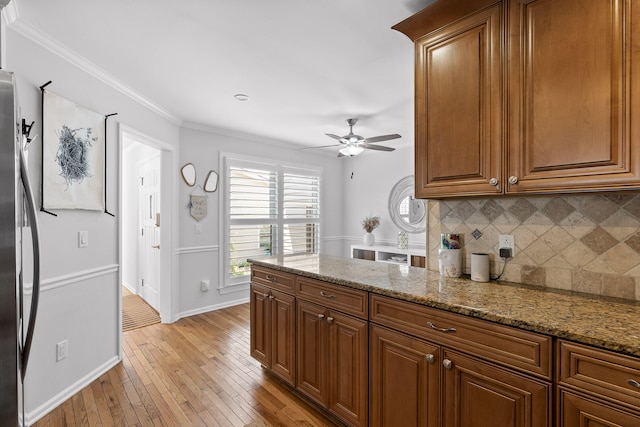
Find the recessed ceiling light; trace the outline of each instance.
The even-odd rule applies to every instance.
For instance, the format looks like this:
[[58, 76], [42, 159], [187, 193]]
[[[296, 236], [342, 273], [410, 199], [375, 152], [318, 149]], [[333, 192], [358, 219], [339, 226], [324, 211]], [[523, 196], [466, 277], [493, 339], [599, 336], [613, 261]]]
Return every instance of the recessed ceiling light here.
[[234, 98], [239, 101], [247, 101], [249, 100], [249, 96], [245, 94], [238, 94], [234, 95]]

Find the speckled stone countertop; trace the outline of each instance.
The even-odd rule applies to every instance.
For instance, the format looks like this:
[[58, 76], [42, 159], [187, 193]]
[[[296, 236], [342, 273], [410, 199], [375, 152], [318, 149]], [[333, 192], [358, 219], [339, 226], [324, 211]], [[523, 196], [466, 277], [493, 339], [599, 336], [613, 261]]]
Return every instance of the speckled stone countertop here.
[[572, 292], [540, 288], [503, 282], [479, 283], [466, 278], [457, 279], [440, 277], [438, 273], [423, 269], [394, 264], [322, 255], [293, 255], [249, 259], [253, 264], [401, 299], [445, 310], [599, 347], [626, 354], [640, 357], [640, 303]]

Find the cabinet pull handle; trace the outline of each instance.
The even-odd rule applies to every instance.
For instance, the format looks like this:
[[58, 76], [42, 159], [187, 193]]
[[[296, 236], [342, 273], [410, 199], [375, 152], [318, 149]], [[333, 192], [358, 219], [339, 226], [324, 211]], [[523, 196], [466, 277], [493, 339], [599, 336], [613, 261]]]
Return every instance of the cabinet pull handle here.
[[327, 317], [327, 323], [332, 323], [334, 319], [331, 317]]
[[320, 295], [323, 297], [331, 299], [336, 298], [336, 295], [332, 294], [328, 294], [323, 291], [320, 291]]
[[325, 317], [324, 314], [318, 314], [318, 319], [322, 320]]
[[275, 297], [273, 295], [269, 295], [269, 300], [274, 300]]
[[508, 178], [508, 182], [513, 185], [518, 183], [518, 177], [516, 176], [511, 176]]
[[266, 280], [273, 282], [276, 282], [277, 280], [278, 279], [274, 276], [267, 275], [265, 276]]
[[640, 382], [637, 381], [632, 379], [630, 379], [626, 382], [631, 386], [640, 389]]
[[433, 364], [435, 360], [435, 356], [432, 354], [427, 354], [425, 357], [426, 361], [431, 364]]
[[499, 180], [498, 179], [494, 177], [489, 180], [489, 184], [492, 186], [497, 186], [499, 182]]
[[263, 293], [263, 296], [265, 299], [269, 297], [270, 296], [269, 293], [265, 293], [264, 295]]
[[427, 325], [433, 329], [438, 331], [447, 333], [450, 332], [455, 332], [457, 331], [456, 328], [451, 328], [445, 329], [447, 328], [442, 328], [438, 327], [431, 322], [427, 322]]
[[448, 359], [444, 359], [443, 361], [443, 365], [445, 369], [449, 370], [453, 367], [453, 363], [452, 361]]

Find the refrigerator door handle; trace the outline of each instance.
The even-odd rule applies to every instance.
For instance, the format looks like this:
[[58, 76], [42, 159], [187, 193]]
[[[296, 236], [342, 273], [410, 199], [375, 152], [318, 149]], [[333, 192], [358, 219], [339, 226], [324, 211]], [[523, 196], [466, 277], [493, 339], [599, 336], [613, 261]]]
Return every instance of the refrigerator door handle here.
[[39, 231], [36, 206], [29, 181], [28, 174], [22, 149], [20, 151], [20, 174], [25, 193], [27, 205], [26, 211], [30, 225], [32, 238], [33, 254], [33, 279], [31, 305], [27, 330], [21, 355], [21, 370], [22, 380], [24, 380], [26, 370], [32, 343], [39, 300], [40, 292], [40, 252]]

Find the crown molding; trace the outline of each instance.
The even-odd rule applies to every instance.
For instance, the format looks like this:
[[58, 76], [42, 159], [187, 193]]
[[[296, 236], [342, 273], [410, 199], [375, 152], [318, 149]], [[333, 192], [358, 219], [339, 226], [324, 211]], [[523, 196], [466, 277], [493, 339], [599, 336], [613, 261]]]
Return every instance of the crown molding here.
[[[179, 126], [182, 125], [183, 120], [179, 117], [150, 100], [126, 85], [99, 67], [57, 41], [51, 38], [41, 31], [30, 25], [20, 20], [15, 20], [10, 26], [13, 30], [75, 66], [107, 85], [118, 91], [158, 115]], [[16, 2], [13, 0], [11, 4]]]
[[12, 25], [18, 18], [18, 10], [16, 0], [11, 0], [3, 7], [2, 12], [2, 18], [6, 26]]
[[[266, 144], [274, 147], [292, 150], [306, 150], [314, 147], [307, 146], [282, 140], [278, 140], [264, 136], [232, 129], [213, 126], [194, 122], [185, 121], [180, 125], [184, 129], [188, 129], [245, 140], [250, 142]], [[321, 150], [317, 152], [317, 154], [329, 157], [334, 157], [336, 153], [320, 152]]]

